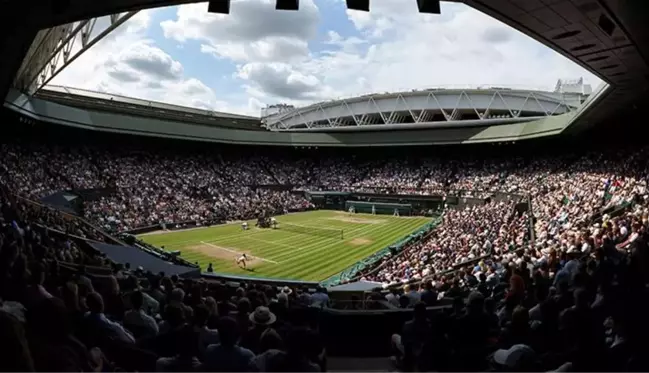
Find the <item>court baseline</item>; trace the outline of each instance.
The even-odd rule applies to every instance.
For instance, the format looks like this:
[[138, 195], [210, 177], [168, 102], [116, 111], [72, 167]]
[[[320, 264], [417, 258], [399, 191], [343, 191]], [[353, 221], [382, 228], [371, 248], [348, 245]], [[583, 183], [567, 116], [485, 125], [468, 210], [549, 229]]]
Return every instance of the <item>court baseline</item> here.
[[[215, 245], [208, 242], [202, 241], [200, 241], [201, 243], [217, 249], [229, 252], [240, 255], [243, 253], [234, 250], [218, 246]], [[252, 258], [260, 260], [266, 262], [274, 264], [279, 264], [281, 263], [275, 261], [256, 256], [251, 255], [247, 255]]]

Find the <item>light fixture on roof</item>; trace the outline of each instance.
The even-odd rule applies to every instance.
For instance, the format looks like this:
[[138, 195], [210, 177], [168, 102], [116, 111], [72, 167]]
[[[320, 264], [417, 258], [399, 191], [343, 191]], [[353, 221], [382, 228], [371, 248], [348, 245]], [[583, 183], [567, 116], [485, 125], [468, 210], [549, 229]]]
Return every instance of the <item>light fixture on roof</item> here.
[[581, 31], [579, 30], [571, 30], [573, 31], [569, 31], [558, 34], [552, 37], [552, 40], [559, 40], [563, 39], [570, 38], [577, 35], [581, 33]]
[[230, 0], [211, 0], [208, 4], [208, 12], [210, 13], [225, 14], [229, 14], [230, 8]]
[[280, 10], [297, 11], [299, 10], [299, 0], [276, 0], [276, 10]]
[[346, 4], [348, 9], [351, 10], [363, 11], [368, 12], [369, 10], [369, 6], [370, 0], [346, 0]]
[[591, 59], [586, 60], [586, 62], [595, 62], [604, 60], [609, 58], [611, 56], [605, 55], [601, 55], [603, 56], [598, 56], [590, 58]]
[[434, 14], [440, 14], [441, 12], [440, 1], [438, 0], [417, 0], [419, 12], [421, 13]]
[[584, 44], [576, 46], [570, 49], [572, 51], [581, 51], [585, 50], [590, 49], [596, 46], [596, 44], [592, 43], [586, 43], [588, 44]]

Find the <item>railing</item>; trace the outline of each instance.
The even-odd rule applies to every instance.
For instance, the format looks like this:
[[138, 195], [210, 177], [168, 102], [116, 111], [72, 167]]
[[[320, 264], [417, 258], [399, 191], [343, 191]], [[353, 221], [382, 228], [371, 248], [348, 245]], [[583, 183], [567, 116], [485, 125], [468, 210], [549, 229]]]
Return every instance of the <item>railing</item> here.
[[295, 280], [272, 278], [233, 275], [229, 274], [208, 272], [202, 272], [201, 276], [206, 279], [210, 280], [220, 280], [236, 284], [254, 281], [262, 282], [270, 285], [279, 286], [305, 286], [311, 290], [315, 290], [319, 284], [318, 282]]

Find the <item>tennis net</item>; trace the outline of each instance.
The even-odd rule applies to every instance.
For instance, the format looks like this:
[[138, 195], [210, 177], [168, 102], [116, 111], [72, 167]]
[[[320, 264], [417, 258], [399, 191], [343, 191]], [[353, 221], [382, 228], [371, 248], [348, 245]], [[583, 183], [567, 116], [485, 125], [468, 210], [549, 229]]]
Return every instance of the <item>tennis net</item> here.
[[343, 239], [343, 230], [339, 229], [325, 228], [311, 227], [293, 224], [287, 223], [280, 223], [278, 227], [280, 229], [292, 232], [318, 236], [332, 238], [336, 238]]

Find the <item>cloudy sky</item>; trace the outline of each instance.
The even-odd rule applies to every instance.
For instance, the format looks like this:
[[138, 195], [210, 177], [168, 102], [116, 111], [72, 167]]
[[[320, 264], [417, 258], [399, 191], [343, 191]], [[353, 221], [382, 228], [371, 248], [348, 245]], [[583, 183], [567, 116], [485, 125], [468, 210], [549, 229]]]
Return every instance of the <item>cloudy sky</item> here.
[[595, 87], [600, 80], [565, 58], [515, 30], [463, 4], [442, 3], [442, 15], [422, 15], [418, 13], [415, 0], [372, 0], [370, 13], [347, 11], [344, 0], [300, 0], [300, 12], [275, 11], [274, 0], [232, 0], [230, 15], [209, 14], [205, 3], [142, 11], [89, 50], [54, 79], [51, 83], [206, 109], [256, 115], [264, 105], [283, 103], [303, 105], [318, 101], [369, 93], [451, 86], [513, 86], [551, 90], [558, 78], [583, 78]]

